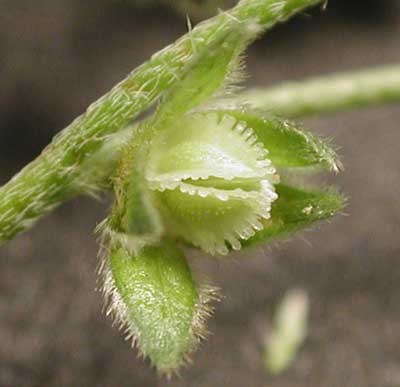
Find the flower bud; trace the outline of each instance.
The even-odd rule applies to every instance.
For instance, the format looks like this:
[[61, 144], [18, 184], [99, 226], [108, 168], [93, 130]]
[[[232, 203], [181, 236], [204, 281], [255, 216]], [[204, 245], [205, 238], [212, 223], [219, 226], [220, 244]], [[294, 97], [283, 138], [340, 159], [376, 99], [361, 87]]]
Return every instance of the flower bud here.
[[263, 228], [262, 221], [270, 218], [271, 205], [278, 198], [274, 186], [279, 180], [276, 170], [268, 158], [268, 152], [258, 140], [252, 129], [247, 126], [245, 122], [239, 121], [228, 115], [221, 116], [213, 112], [184, 115], [174, 127], [163, 130], [152, 143], [147, 164], [146, 178], [150, 188], [158, 193], [158, 205], [163, 216], [166, 230], [209, 253], [225, 255], [231, 249], [240, 250], [242, 240], [246, 240]]

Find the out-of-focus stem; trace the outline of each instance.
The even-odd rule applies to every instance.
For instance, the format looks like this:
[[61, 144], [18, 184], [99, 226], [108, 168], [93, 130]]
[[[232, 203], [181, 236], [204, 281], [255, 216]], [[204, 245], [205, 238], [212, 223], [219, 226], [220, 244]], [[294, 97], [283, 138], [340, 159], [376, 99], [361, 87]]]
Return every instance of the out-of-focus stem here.
[[296, 117], [328, 113], [387, 103], [400, 102], [400, 65], [393, 65], [378, 68], [314, 78], [293, 82], [289, 82], [270, 88], [254, 88], [243, 93], [239, 98], [246, 101], [256, 108], [267, 110], [285, 117]]

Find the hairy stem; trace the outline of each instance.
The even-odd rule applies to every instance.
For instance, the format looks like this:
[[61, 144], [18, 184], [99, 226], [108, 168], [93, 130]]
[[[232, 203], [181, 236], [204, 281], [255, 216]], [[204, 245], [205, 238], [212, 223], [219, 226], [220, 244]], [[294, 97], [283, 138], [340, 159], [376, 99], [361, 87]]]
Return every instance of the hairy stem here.
[[296, 117], [334, 112], [377, 104], [400, 102], [400, 64], [355, 72], [351, 72], [295, 82], [289, 82], [270, 88], [255, 88], [245, 92], [239, 97], [259, 109], [267, 110], [285, 117]]
[[238, 23], [254, 20], [264, 29], [270, 28], [278, 22], [284, 21], [297, 12], [307, 7], [320, 3], [323, 0], [243, 0], [229, 12], [221, 14], [201, 24], [170, 46], [155, 55], [148, 61], [131, 73], [127, 78], [117, 85], [112, 90], [89, 107], [85, 113], [70, 124], [64, 131], [59, 134], [40, 156], [0, 189], [0, 245], [28, 227], [58, 204], [77, 194], [86, 192], [98, 188], [82, 179], [81, 166], [106, 142], [110, 135], [118, 131], [124, 127], [141, 112], [147, 108], [168, 88], [179, 80], [184, 71], [186, 64], [192, 60], [198, 50], [211, 44], [222, 35], [226, 35], [233, 28], [237, 28]]

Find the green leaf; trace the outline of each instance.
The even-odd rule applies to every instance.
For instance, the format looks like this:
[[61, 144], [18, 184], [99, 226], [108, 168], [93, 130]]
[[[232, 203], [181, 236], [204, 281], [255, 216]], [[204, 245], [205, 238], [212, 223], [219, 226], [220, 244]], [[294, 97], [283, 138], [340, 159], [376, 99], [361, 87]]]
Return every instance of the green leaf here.
[[272, 204], [271, 219], [264, 221], [264, 229], [258, 232], [251, 238], [243, 243], [243, 247], [269, 242], [278, 238], [287, 236], [297, 231], [313, 226], [316, 222], [330, 218], [344, 209], [346, 199], [340, 194], [332, 190], [328, 191], [307, 191], [302, 189], [290, 187], [283, 184], [279, 184], [275, 187], [279, 198]]
[[184, 363], [188, 356], [195, 348], [199, 340], [199, 336], [203, 336], [201, 320], [205, 316], [198, 316], [205, 312], [204, 304], [193, 280], [190, 269], [182, 252], [171, 242], [165, 242], [157, 247], [145, 247], [138, 256], [132, 257], [128, 251], [117, 244], [111, 250], [107, 268], [105, 272], [105, 292], [109, 299], [110, 307], [109, 311], [123, 327], [127, 328], [128, 336], [132, 337], [143, 355], [149, 357], [153, 365], [162, 373], [171, 374]]
[[300, 129], [298, 125], [289, 121], [271, 116], [260, 111], [244, 109], [238, 109], [236, 110], [222, 110], [219, 114], [229, 114], [239, 121], [243, 121], [246, 125], [254, 130], [259, 142], [263, 143], [265, 147], [269, 152], [268, 157], [276, 167], [319, 167], [338, 172], [341, 168], [341, 164], [336, 153], [330, 146], [328, 142], [323, 140], [306, 130]]

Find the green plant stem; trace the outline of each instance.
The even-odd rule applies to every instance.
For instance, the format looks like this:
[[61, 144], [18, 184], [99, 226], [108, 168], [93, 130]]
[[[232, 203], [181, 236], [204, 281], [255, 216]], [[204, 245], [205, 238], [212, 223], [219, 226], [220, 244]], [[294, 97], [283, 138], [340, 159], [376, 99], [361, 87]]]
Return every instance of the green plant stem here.
[[134, 71], [108, 93], [88, 108], [86, 112], [70, 124], [64, 131], [59, 134], [40, 156], [0, 189], [0, 245], [33, 224], [38, 219], [60, 203], [80, 193], [91, 192], [97, 188], [92, 181], [87, 182], [82, 179], [82, 167], [107, 140], [111, 134], [122, 129], [141, 112], [146, 109], [168, 88], [180, 79], [187, 63], [193, 59], [197, 50], [211, 44], [222, 35], [229, 33], [231, 28], [237, 28], [238, 23], [254, 20], [262, 29], [267, 29], [287, 19], [304, 8], [321, 3], [322, 0], [243, 0], [229, 12], [223, 13], [201, 24], [170, 46], [155, 55], [148, 61]]
[[393, 65], [356, 72], [351, 72], [323, 77], [313, 78], [296, 82], [289, 82], [270, 88], [254, 88], [243, 93], [240, 98], [257, 108], [270, 111], [284, 117], [299, 117], [346, 110], [380, 104], [396, 102], [400, 102], [400, 65]]

